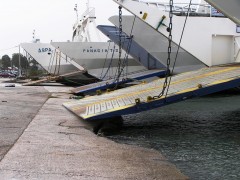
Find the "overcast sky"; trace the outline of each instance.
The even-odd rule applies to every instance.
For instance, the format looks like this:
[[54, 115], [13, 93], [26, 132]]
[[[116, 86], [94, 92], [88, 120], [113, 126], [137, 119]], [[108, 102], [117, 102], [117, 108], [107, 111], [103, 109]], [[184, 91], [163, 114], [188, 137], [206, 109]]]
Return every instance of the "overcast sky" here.
[[[17, 46], [23, 42], [32, 42], [33, 31], [35, 28], [35, 36], [43, 42], [47, 43], [51, 41], [64, 41], [71, 40], [72, 32], [72, 27], [76, 19], [76, 13], [74, 9], [75, 4], [78, 4], [79, 16], [86, 10], [86, 4], [87, 0], [0, 0], [0, 58], [7, 53], [10, 57], [14, 52], [18, 53], [18, 48], [12, 48]], [[111, 0], [90, 0], [90, 6], [96, 7], [96, 24], [111, 24], [108, 22], [108, 18], [112, 15], [118, 14], [118, 5]]]

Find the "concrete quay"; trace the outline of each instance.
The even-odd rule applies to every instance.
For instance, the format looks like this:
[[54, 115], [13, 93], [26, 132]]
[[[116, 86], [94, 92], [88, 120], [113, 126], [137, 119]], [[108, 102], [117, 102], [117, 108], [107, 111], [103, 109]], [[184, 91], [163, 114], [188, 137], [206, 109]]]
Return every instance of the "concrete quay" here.
[[63, 102], [69, 101], [68, 88], [60, 86], [28, 87], [24, 87], [18, 86], [10, 88], [0, 86], [1, 109], [0, 120], [0, 150], [2, 158], [0, 162], [0, 179], [3, 180], [15, 179], [13, 180], [38, 179], [64, 180], [67, 179], [99, 180], [112, 179], [141, 179], [146, 180], [154, 179], [158, 180], [165, 179], [173, 180], [178, 179], [189, 179], [184, 175], [179, 170], [157, 151], [133, 146], [116, 143], [104, 137], [99, 137], [89, 130], [89, 125], [83, 122], [77, 117], [71, 113], [62, 106]]

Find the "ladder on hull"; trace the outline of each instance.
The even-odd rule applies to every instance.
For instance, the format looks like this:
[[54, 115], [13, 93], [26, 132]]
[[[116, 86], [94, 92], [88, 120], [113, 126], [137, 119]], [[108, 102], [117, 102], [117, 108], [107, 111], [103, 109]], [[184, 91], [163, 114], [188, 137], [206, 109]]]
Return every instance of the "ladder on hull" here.
[[169, 88], [168, 95], [157, 99], [149, 98], [156, 96], [161, 92], [164, 82], [164, 78], [156, 80], [152, 82], [138, 85], [122, 89], [96, 96], [91, 96], [80, 100], [76, 100], [69, 102], [63, 104], [66, 108], [81, 118], [85, 120], [91, 120], [102, 119], [141, 112], [149, 110], [170, 104], [201, 96], [207, 95], [240, 86], [240, 66], [228, 66], [205, 68], [195, 71], [180, 74], [172, 77], [172, 81]]

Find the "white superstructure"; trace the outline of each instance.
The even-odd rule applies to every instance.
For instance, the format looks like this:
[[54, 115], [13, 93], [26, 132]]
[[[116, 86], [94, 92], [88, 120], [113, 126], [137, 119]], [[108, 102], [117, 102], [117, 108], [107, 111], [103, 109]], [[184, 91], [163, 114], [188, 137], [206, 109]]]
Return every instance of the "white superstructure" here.
[[[99, 34], [100, 32], [96, 27], [95, 18], [96, 20], [95, 12], [95, 8], [89, 7], [87, 9], [74, 25], [73, 28], [73, 42], [51, 42], [51, 45], [55, 48], [59, 50], [64, 54], [72, 61], [83, 67], [88, 73], [98, 78], [103, 79], [102, 74], [108, 74], [108, 76], [104, 76], [107, 78], [115, 77], [119, 65], [118, 61], [119, 61], [119, 47], [112, 42], [102, 42]], [[137, 72], [144, 70], [146, 70], [146, 68], [136, 61], [123, 50], [120, 58], [122, 62], [127, 61], [125, 64], [126, 66], [123, 70], [125, 74]]]
[[[118, 61], [119, 57], [118, 50], [119, 52], [118, 46], [111, 42], [102, 42], [99, 31], [96, 27], [95, 18], [96, 20], [95, 12], [95, 8], [89, 7], [88, 3], [87, 10], [79, 18], [77, 14], [77, 20], [73, 27], [72, 42], [51, 42], [51, 44], [45, 43], [22, 43], [21, 45], [41, 66], [50, 73], [54, 73], [59, 72], [59, 74], [69, 73], [69, 71], [73, 71], [80, 70], [101, 79], [103, 76], [103, 74], [107, 74], [103, 78], [108, 78], [116, 76], [116, 72], [119, 67]], [[142, 65], [129, 56], [123, 51], [121, 57], [122, 63], [128, 59], [127, 63], [125, 63], [126, 66], [123, 71], [125, 74], [128, 73], [137, 72], [145, 69]], [[51, 52], [47, 50], [51, 48]], [[54, 70], [58, 68], [61, 70]]]
[[[233, 63], [239, 62], [239, 34], [236, 30], [238, 26], [230, 20], [226, 18], [193, 16], [189, 16], [186, 25], [181, 45], [182, 48], [207, 65], [210, 66]], [[168, 34], [167, 27], [169, 23], [169, 13], [158, 8], [156, 2], [154, 6], [149, 6], [148, 3], [144, 3], [137, 1], [127, 0], [121, 1], [113, 0], [122, 6], [141, 19], [151, 27], [158, 30], [158, 32], [167, 38]], [[181, 16], [173, 15], [173, 23], [172, 38], [174, 43], [178, 44], [180, 39], [185, 20], [185, 16]], [[163, 22], [167, 26], [161, 25], [158, 29], [159, 23], [162, 19], [162, 17], [166, 17]]]
[[91, 7], [88, 7], [86, 11], [84, 12], [80, 18], [81, 19], [77, 19], [77, 20], [73, 26], [73, 29], [72, 42], [101, 42], [101, 38], [99, 32], [96, 28], [96, 24], [95, 19], [96, 19], [95, 12], [95, 8]]

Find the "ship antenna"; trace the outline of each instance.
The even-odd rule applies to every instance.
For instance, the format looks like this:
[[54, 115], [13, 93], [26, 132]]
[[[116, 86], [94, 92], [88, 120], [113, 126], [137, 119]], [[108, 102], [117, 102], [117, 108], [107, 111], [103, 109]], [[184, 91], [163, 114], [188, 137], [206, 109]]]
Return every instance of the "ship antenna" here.
[[33, 39], [32, 40], [34, 43], [35, 39], [35, 30], [34, 28], [32, 35], [33, 35], [32, 37]]
[[76, 12], [77, 22], [78, 20], [78, 8], [76, 3], [74, 9], [74, 11]]
[[86, 7], [87, 5], [87, 9], [89, 12], [89, 8], [90, 7], [89, 3], [90, 5], [89, 0], [87, 0]]

